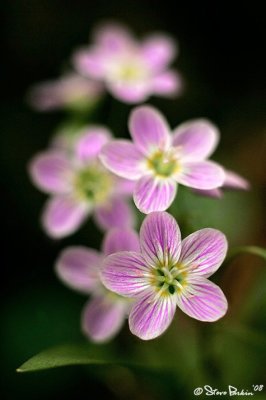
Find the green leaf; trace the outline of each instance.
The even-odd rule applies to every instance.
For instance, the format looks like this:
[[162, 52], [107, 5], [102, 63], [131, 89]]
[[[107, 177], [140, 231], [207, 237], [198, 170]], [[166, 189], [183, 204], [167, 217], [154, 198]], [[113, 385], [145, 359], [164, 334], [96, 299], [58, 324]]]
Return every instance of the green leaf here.
[[96, 346], [93, 348], [87, 344], [67, 344], [50, 348], [39, 353], [28, 360], [17, 369], [17, 372], [30, 372], [67, 366], [80, 365], [116, 365], [123, 366], [134, 369], [145, 369], [152, 370], [161, 369], [163, 366], [153, 365], [144, 365], [140, 363], [130, 362], [122, 359], [108, 358], [101, 356], [101, 348]]
[[228, 261], [230, 261], [237, 256], [244, 253], [252, 254], [260, 257], [266, 260], [266, 250], [260, 247], [256, 246], [242, 246], [231, 249], [231, 250], [228, 255], [227, 260]]

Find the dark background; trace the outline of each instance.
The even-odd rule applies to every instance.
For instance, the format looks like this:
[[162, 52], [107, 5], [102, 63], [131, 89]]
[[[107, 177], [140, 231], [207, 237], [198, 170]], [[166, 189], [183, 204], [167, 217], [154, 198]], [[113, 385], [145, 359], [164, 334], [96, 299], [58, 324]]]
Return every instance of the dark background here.
[[[266, 83], [266, 49], [265, 14], [256, 1], [235, 8], [222, 2], [175, 2], [174, 8], [169, 1], [125, 1], [1, 0], [3, 48], [1, 52], [1, 151], [2, 243], [4, 258], [2, 269], [3, 315], [1, 319], [3, 356], [1, 360], [4, 395], [5, 399], [30, 398], [78, 398], [85, 392], [87, 398], [103, 395], [109, 398], [123, 398], [91, 369], [74, 368], [29, 375], [16, 375], [15, 369], [28, 358], [48, 346], [81, 338], [79, 331], [79, 315], [84, 298], [69, 291], [56, 281], [52, 266], [59, 251], [70, 243], [98, 245], [100, 236], [96, 229], [85, 227], [76, 236], [55, 243], [45, 236], [39, 225], [39, 216], [45, 197], [34, 188], [29, 181], [26, 168], [28, 161], [35, 152], [45, 148], [56, 126], [62, 119], [63, 113], [43, 114], [34, 113], [25, 103], [25, 95], [29, 87], [36, 82], [57, 77], [74, 49], [88, 41], [90, 31], [100, 20], [113, 19], [123, 22], [139, 35], [158, 30], [167, 32], [178, 40], [181, 51], [176, 63], [186, 82], [184, 94], [178, 101], [154, 99], [150, 102], [164, 111], [173, 126], [187, 119], [205, 116], [216, 123], [222, 131], [222, 140], [218, 157], [251, 181], [253, 194], [242, 194], [247, 197], [244, 214], [234, 226], [242, 231], [231, 240], [237, 244], [248, 244], [265, 245], [265, 226], [263, 222], [263, 206], [266, 202], [264, 190], [265, 184]], [[160, 398], [160, 394], [143, 388], [147, 387], [146, 378], [139, 376], [137, 380], [137, 398], [154, 399]], [[254, 281], [254, 276], [246, 273], [244, 288], [248, 280]], [[251, 258], [242, 262], [253, 266], [256, 262]]]

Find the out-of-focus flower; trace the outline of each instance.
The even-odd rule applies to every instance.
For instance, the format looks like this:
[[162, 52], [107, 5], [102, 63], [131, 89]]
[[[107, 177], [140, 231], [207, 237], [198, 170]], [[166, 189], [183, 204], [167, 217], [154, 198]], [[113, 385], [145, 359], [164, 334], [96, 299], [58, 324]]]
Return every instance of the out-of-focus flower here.
[[209, 190], [200, 190], [194, 189], [194, 192], [203, 196], [217, 198], [222, 198], [223, 196], [223, 190], [248, 190], [250, 189], [250, 185], [248, 181], [244, 178], [234, 172], [229, 170], [225, 170], [225, 180], [222, 186], [222, 187]]
[[101, 97], [103, 92], [103, 86], [98, 82], [82, 77], [75, 73], [70, 73], [56, 80], [40, 83], [33, 87], [29, 93], [28, 98], [30, 104], [39, 111], [50, 111], [63, 108], [80, 109], [88, 109], [94, 106]]
[[119, 251], [139, 251], [139, 243], [138, 236], [135, 231], [124, 229], [115, 229], [108, 232], [104, 239], [102, 253], [86, 247], [70, 247], [64, 250], [59, 257], [56, 263], [56, 272], [60, 279], [69, 287], [85, 294], [91, 294], [92, 298], [86, 304], [82, 312], [81, 320], [82, 330], [86, 336], [95, 342], [103, 342], [109, 340], [118, 333], [124, 321], [128, 314], [131, 303], [129, 299], [119, 296], [108, 290], [103, 286], [100, 280], [100, 270], [102, 262], [106, 256]]
[[181, 242], [180, 230], [174, 218], [166, 212], [159, 212], [151, 214], [145, 218], [140, 231], [140, 242], [141, 252], [133, 252], [123, 251], [107, 257], [103, 264], [101, 275], [102, 281], [106, 287], [119, 295], [136, 299], [129, 314], [129, 326], [132, 333], [145, 340], [153, 339], [163, 333], [171, 323], [177, 306], [188, 315], [201, 321], [215, 321], [222, 317], [227, 311], [227, 301], [222, 291], [218, 286], [207, 279], [218, 269], [225, 257], [227, 249], [227, 241], [225, 237], [220, 231], [208, 228], [197, 231], [186, 238]]
[[223, 185], [225, 177], [222, 167], [212, 161], [206, 160], [209, 155], [213, 152], [218, 142], [219, 136], [217, 129], [207, 120], [196, 120], [185, 123], [175, 129], [171, 138], [169, 126], [163, 116], [154, 108], [147, 106], [141, 106], [132, 111], [129, 122], [129, 129], [134, 143], [127, 140], [115, 140], [105, 145], [101, 151], [100, 158], [104, 165], [112, 172], [122, 177], [137, 181], [134, 191], [134, 201], [139, 210], [146, 214], [155, 211], [165, 211], [173, 201], [176, 196], [177, 182], [195, 189], [209, 190]]
[[61, 238], [76, 231], [89, 215], [93, 213], [96, 221], [102, 229], [109, 229], [113, 227], [127, 227], [133, 225], [133, 216], [132, 211], [124, 196], [132, 193], [132, 182], [117, 177], [106, 170], [98, 158], [101, 147], [109, 141], [111, 136], [110, 132], [103, 127], [91, 126], [81, 133], [75, 143], [74, 150], [71, 155], [63, 150], [53, 148], [34, 157], [29, 166], [29, 172], [33, 182], [41, 190], [52, 195], [45, 207], [42, 219], [43, 226], [47, 234], [54, 238]]
[[173, 96], [179, 94], [182, 87], [182, 81], [180, 76], [176, 71], [169, 69], [169, 65], [173, 60], [177, 52], [177, 47], [171, 38], [163, 34], [156, 34], [149, 36], [139, 44], [127, 29], [119, 25], [106, 25], [101, 27], [95, 32], [93, 45], [77, 50], [72, 59], [78, 72], [87, 77], [103, 82], [113, 96], [127, 103], [136, 103], [144, 101], [153, 94], [163, 96]]

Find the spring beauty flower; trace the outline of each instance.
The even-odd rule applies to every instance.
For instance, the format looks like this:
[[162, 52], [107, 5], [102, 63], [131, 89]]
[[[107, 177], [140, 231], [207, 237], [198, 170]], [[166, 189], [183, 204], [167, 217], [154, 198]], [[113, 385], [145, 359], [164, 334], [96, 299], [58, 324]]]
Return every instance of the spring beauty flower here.
[[94, 214], [95, 220], [102, 229], [109, 229], [113, 227], [128, 227], [133, 225], [133, 215], [130, 207], [127, 203], [125, 196], [132, 193], [132, 182], [121, 179], [107, 171], [97, 158], [102, 146], [110, 140], [111, 135], [109, 131], [103, 127], [97, 126], [91, 126], [78, 136], [72, 154], [55, 147], [34, 157], [29, 166], [29, 172], [33, 182], [39, 189], [51, 195], [45, 207], [42, 217], [42, 224], [47, 234], [54, 238], [61, 238], [71, 234], [77, 230], [90, 214]]
[[76, 246], [70, 247], [64, 250], [59, 257], [56, 263], [56, 272], [59, 278], [69, 287], [87, 295], [92, 295], [82, 311], [81, 320], [82, 332], [90, 339], [95, 342], [103, 342], [109, 340], [119, 332], [125, 319], [128, 315], [129, 309], [131, 304], [129, 300], [124, 297], [119, 296], [108, 290], [103, 286], [100, 280], [100, 269], [104, 258], [110, 254], [120, 251], [139, 251], [139, 243], [138, 236], [135, 231], [124, 229], [115, 229], [108, 232], [105, 237], [101, 253], [95, 250], [86, 247]]
[[182, 85], [180, 76], [176, 71], [169, 69], [169, 65], [173, 60], [177, 52], [177, 47], [171, 38], [163, 34], [156, 34], [149, 36], [140, 43], [136, 40], [128, 30], [122, 26], [113, 24], [102, 26], [96, 30], [94, 37], [94, 41], [92, 45], [79, 50], [74, 54], [73, 59], [75, 67], [80, 74], [104, 83], [108, 91], [115, 97], [126, 103], [136, 103], [144, 101], [153, 94], [163, 96], [173, 96], [180, 92]]
[[51, 111], [63, 108], [70, 108], [75, 110], [92, 107], [101, 98], [103, 91], [103, 86], [98, 82], [83, 77], [75, 73], [69, 73], [56, 80], [52, 80], [35, 85], [30, 91], [28, 97], [29, 102], [37, 111]]
[[223, 184], [222, 187], [217, 188], [210, 190], [196, 190], [195, 188], [194, 192], [203, 196], [215, 198], [222, 198], [223, 196], [223, 191], [226, 190], [248, 190], [250, 189], [250, 185], [248, 181], [244, 178], [238, 174], [233, 171], [229, 170], [224, 170], [225, 174], [225, 179]]
[[212, 161], [206, 160], [216, 147], [219, 137], [218, 131], [209, 121], [201, 119], [187, 122], [176, 128], [171, 137], [169, 126], [161, 113], [149, 106], [141, 106], [133, 110], [129, 120], [129, 130], [133, 139], [133, 143], [128, 140], [115, 140], [105, 145], [101, 151], [100, 158], [104, 165], [111, 171], [121, 177], [137, 181], [134, 191], [134, 201], [138, 209], [144, 213], [149, 213], [155, 211], [164, 211], [170, 206], [175, 197], [177, 189], [177, 183], [196, 189], [207, 190], [214, 189], [223, 185], [225, 176], [222, 167]]
[[141, 227], [140, 234], [140, 252], [132, 252], [124, 251], [107, 257], [104, 262], [101, 275], [102, 281], [107, 288], [120, 295], [135, 298], [129, 317], [129, 325], [131, 332], [144, 340], [152, 339], [162, 334], [168, 327], [173, 319], [177, 305], [188, 315], [201, 321], [215, 321], [222, 317], [227, 311], [227, 300], [219, 287], [207, 279], [218, 269], [225, 257], [227, 249], [227, 242], [225, 236], [218, 230], [206, 228], [195, 232], [187, 237], [181, 242], [180, 230], [176, 221], [171, 215], [165, 212], [155, 212], [146, 217]]

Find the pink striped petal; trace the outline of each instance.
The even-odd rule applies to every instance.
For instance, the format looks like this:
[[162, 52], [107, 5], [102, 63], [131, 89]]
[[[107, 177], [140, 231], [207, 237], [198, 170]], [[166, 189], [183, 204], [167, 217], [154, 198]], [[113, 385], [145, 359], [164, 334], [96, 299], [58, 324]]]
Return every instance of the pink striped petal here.
[[143, 154], [148, 155], [159, 149], [163, 150], [169, 147], [170, 143], [170, 129], [165, 119], [161, 113], [154, 108], [149, 106], [141, 106], [134, 109], [130, 116], [129, 123], [129, 129], [134, 142], [138, 148]]
[[67, 157], [63, 153], [54, 151], [44, 152], [36, 155], [30, 163], [29, 168], [29, 172], [32, 180], [35, 185], [41, 190], [48, 193], [64, 193], [68, 192], [71, 188], [71, 184], [72, 174], [71, 165]]
[[181, 76], [175, 71], [169, 70], [165, 72], [164, 72], [159, 75], [155, 76], [152, 80], [152, 92], [159, 95], [170, 96], [174, 96], [178, 94], [182, 91], [183, 86], [183, 82]]
[[201, 275], [207, 278], [213, 274], [220, 266], [224, 260], [227, 252], [228, 246], [227, 240], [224, 234], [218, 230], [209, 228], [205, 228], [191, 234], [182, 241], [182, 248], [179, 262], [180, 261], [192, 274]]
[[172, 179], [158, 179], [152, 176], [144, 176], [137, 182], [135, 188], [133, 197], [136, 205], [138, 209], [142, 212], [147, 214], [154, 211], [164, 211], [170, 206], [174, 199], [176, 194], [177, 188], [176, 182]]
[[183, 159], [187, 161], [198, 161], [206, 159], [209, 155], [213, 153], [218, 143], [219, 139], [219, 134], [218, 130], [212, 123], [208, 121], [203, 119], [189, 121], [181, 125], [174, 130], [173, 143], [174, 146], [180, 147], [180, 151]]
[[153, 339], [161, 335], [169, 326], [173, 319], [176, 308], [176, 296], [170, 295], [156, 298], [156, 293], [149, 291], [147, 291], [143, 296], [138, 299], [132, 308], [129, 317], [129, 328], [133, 334], [144, 340], [148, 340]]
[[110, 140], [111, 134], [109, 130], [103, 127], [97, 126], [93, 126], [95, 127], [91, 127], [84, 132], [78, 140], [75, 147], [75, 151], [77, 158], [81, 163], [85, 164], [96, 158], [104, 145]]
[[196, 162], [187, 162], [182, 166], [182, 170], [175, 176], [177, 182], [189, 187], [197, 189], [207, 190], [216, 188], [222, 186], [224, 182], [225, 174], [223, 168], [217, 164], [211, 161], [200, 161]]
[[103, 205], [96, 208], [94, 212], [94, 218], [96, 223], [102, 230], [106, 230], [114, 228], [129, 228], [134, 226], [135, 222], [135, 217], [133, 211], [131, 207], [126, 200], [122, 198], [115, 197], [111, 199], [110, 198], [109, 202]]
[[115, 253], [123, 251], [129, 251], [140, 252], [140, 248], [139, 239], [137, 234], [134, 230], [124, 229], [111, 229], [106, 235], [103, 242], [103, 254], [108, 255]]
[[222, 185], [226, 188], [233, 189], [237, 189], [248, 190], [250, 187], [250, 185], [248, 181], [233, 171], [227, 170], [225, 172], [225, 178], [224, 185]]
[[103, 262], [101, 274], [101, 279], [104, 285], [110, 290], [122, 296], [133, 297], [137, 296], [150, 286], [149, 278], [145, 277], [149, 272], [150, 268], [146, 266], [146, 263], [140, 254], [135, 252], [122, 251], [109, 256]]
[[42, 218], [42, 223], [45, 230], [47, 234], [53, 238], [62, 238], [71, 234], [75, 232], [80, 226], [84, 221], [89, 213], [89, 206], [86, 204], [77, 202], [68, 196], [56, 196], [49, 200], [46, 204]]
[[127, 179], [135, 180], [139, 178], [143, 173], [143, 163], [144, 157], [134, 144], [127, 140], [114, 140], [104, 146], [100, 154], [100, 158], [105, 167], [117, 175]]
[[56, 272], [58, 276], [67, 286], [71, 288], [79, 291], [83, 293], [88, 294], [96, 287], [99, 281], [99, 270], [102, 259], [102, 255], [95, 250], [80, 246], [74, 246], [68, 248], [61, 253], [56, 263]]
[[212, 322], [217, 320], [223, 317], [227, 311], [228, 305], [227, 301], [223, 292], [217, 285], [210, 281], [202, 277], [202, 278], [193, 283], [191, 281], [191, 285], [185, 294], [178, 296], [177, 303], [181, 310], [191, 317], [197, 319], [201, 321]]
[[161, 70], [167, 66], [174, 58], [177, 52], [177, 46], [171, 38], [165, 35], [161, 34], [157, 34], [148, 37], [144, 42], [142, 46], [142, 55], [145, 61], [147, 62], [151, 69], [156, 71]]
[[140, 237], [141, 251], [146, 263], [152, 266], [161, 265], [173, 265], [178, 262], [181, 250], [181, 235], [179, 227], [173, 216], [166, 212], [154, 212], [147, 216], [142, 224], [140, 231]]
[[127, 309], [127, 305], [124, 300], [116, 301], [112, 301], [106, 296], [98, 296], [88, 301], [83, 310], [81, 320], [82, 330], [85, 335], [94, 342], [100, 343], [105, 342], [110, 340], [118, 333], [122, 326], [125, 320]]
[[81, 48], [74, 53], [72, 60], [75, 67], [78, 72], [83, 76], [95, 79], [100, 79], [104, 78], [106, 70], [106, 65], [107, 59], [105, 55], [97, 49], [92, 48], [92, 49], [85, 48]]
[[115, 81], [108, 82], [108, 88], [114, 97], [126, 103], [132, 104], [137, 103], [143, 102], [149, 97], [150, 93], [150, 86], [148, 81], [140, 80], [141, 81], [131, 82], [117, 80]]

